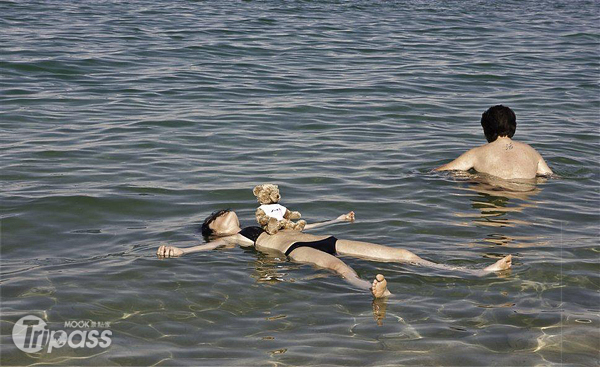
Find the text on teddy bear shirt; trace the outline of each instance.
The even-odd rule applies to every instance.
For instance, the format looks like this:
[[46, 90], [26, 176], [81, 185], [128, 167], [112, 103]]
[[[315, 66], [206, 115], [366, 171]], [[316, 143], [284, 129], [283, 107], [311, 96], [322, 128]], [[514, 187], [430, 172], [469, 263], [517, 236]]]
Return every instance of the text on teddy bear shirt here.
[[265, 204], [258, 207], [263, 210], [267, 216], [272, 217], [278, 220], [283, 220], [287, 209], [283, 206], [279, 204]]

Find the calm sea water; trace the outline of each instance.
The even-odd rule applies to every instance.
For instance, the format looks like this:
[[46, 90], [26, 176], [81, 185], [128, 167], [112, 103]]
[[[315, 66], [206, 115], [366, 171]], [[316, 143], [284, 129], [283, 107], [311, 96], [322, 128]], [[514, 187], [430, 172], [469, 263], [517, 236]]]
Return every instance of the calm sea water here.
[[[1, 365], [315, 365], [374, 366], [419, 365], [597, 365], [600, 347], [599, 144], [600, 94], [599, 1], [230, 1], [208, 2], [180, 1], [0, 1], [1, 276]], [[507, 274], [478, 278], [408, 266], [344, 258], [365, 280], [383, 272], [395, 297], [377, 303], [330, 272], [237, 247], [160, 261], [154, 254], [160, 244], [191, 246], [202, 242], [197, 225], [213, 210], [233, 207], [246, 225], [254, 224], [254, 184], [279, 183], [285, 205], [301, 212], [308, 221], [322, 221], [354, 209], [358, 221], [313, 232], [407, 248], [432, 261], [479, 268], [512, 253], [515, 267]], [[486, 141], [478, 123], [482, 112], [499, 102], [515, 109], [518, 125], [515, 139], [534, 145], [558, 176], [518, 190], [501, 188], [483, 177], [430, 173], [431, 169]], [[14, 347], [12, 327], [23, 315], [36, 315], [58, 330], [70, 319], [109, 322], [113, 337], [110, 348], [64, 348], [27, 354]]]

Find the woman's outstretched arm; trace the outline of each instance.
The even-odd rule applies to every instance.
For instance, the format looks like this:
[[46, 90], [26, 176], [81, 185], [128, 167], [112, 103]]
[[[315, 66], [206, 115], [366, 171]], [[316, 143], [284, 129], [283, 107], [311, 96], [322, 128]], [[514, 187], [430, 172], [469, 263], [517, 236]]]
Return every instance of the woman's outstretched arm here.
[[236, 234], [225, 237], [219, 238], [213, 241], [208, 242], [204, 244], [185, 248], [181, 248], [174, 246], [161, 245], [156, 252], [158, 257], [175, 257], [190, 253], [202, 251], [212, 250], [222, 246], [238, 244], [243, 247], [253, 246], [253, 242], [239, 234]]
[[352, 211], [348, 213], [341, 215], [337, 218], [332, 220], [316, 223], [306, 224], [304, 230], [308, 230], [317, 228], [332, 224], [334, 224], [344, 222], [353, 222], [355, 219], [355, 213]]
[[181, 248], [174, 246], [161, 245], [157, 251], [157, 256], [166, 258], [173, 257], [177, 257], [185, 254], [190, 253], [209, 250], [215, 249], [215, 248], [229, 244], [229, 242], [224, 239], [220, 239], [200, 245], [185, 248]]

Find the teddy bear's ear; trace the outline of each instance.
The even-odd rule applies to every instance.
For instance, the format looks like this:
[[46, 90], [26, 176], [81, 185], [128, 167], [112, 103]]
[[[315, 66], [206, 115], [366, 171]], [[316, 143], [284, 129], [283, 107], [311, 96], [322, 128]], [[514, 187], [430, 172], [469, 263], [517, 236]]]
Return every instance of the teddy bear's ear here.
[[274, 193], [278, 193], [279, 191], [278, 185], [271, 184], [267, 186], [269, 187], [265, 187], [265, 189], [267, 189], [270, 195]]
[[258, 196], [260, 192], [263, 188], [262, 185], [257, 185], [253, 190], [253, 192], [254, 196]]

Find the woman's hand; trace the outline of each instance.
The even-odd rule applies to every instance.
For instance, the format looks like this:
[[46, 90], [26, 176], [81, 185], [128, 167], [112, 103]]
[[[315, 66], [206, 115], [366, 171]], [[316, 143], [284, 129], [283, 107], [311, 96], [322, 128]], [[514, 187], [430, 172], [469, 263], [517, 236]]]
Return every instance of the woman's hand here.
[[168, 246], [162, 245], [158, 248], [157, 252], [157, 256], [167, 258], [172, 257], [176, 257], [180, 256], [184, 254], [183, 250], [177, 247], [173, 246]]
[[355, 215], [353, 211], [349, 212], [340, 216], [335, 219], [323, 222], [317, 223], [306, 224], [306, 225], [303, 230], [308, 230], [318, 228], [324, 226], [338, 223], [343, 222], [353, 222], [355, 219]]
[[351, 212], [342, 215], [337, 218], [337, 220], [341, 221], [354, 222], [355, 220], [355, 214], [352, 210]]

